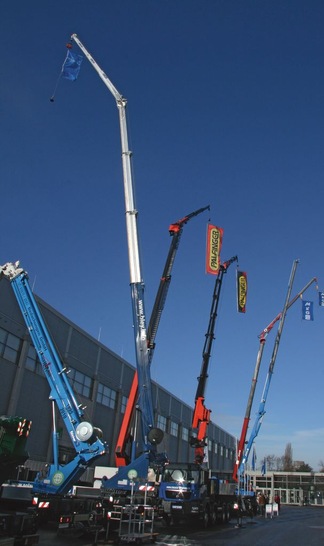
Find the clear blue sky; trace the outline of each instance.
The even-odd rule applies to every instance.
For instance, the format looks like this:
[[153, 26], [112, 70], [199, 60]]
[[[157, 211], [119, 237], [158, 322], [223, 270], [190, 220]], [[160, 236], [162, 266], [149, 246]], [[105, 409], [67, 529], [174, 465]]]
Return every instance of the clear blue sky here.
[[[205, 233], [208, 220], [224, 229], [222, 260], [238, 254], [240, 268], [248, 273], [248, 298], [246, 315], [237, 314], [235, 298], [235, 264], [229, 269], [224, 281], [206, 395], [206, 406], [212, 409], [212, 420], [236, 437], [240, 435], [259, 344], [257, 335], [282, 310], [293, 260], [300, 259], [293, 290], [294, 295], [315, 275], [324, 291], [323, 223], [324, 121], [324, 3], [320, 0], [174, 0], [20, 1], [2, 1], [0, 8], [1, 79], [0, 98], [1, 262], [21, 260], [38, 295], [89, 333], [134, 365], [135, 361], [132, 326], [118, 114], [115, 101], [85, 58], [77, 82], [61, 80], [54, 103], [49, 102], [66, 53], [66, 43], [75, 32], [121, 93], [128, 99], [128, 120], [139, 222], [143, 276], [146, 286], [146, 312], [149, 317], [170, 242], [167, 226], [192, 211], [209, 203], [212, 211], [195, 218], [185, 227], [160, 328], [152, 368], [153, 379], [192, 406], [194, 401], [215, 278], [205, 275]], [[304, 460], [316, 470], [324, 455], [323, 381], [323, 335], [324, 309], [319, 307], [314, 286], [305, 295], [315, 303], [315, 321], [310, 323], [301, 320], [301, 302], [297, 302], [288, 312], [267, 403], [267, 412], [255, 445], [259, 462], [265, 454], [283, 455], [287, 442], [292, 443], [294, 459]], [[254, 424], [275, 338], [276, 329], [268, 336], [250, 423]]]

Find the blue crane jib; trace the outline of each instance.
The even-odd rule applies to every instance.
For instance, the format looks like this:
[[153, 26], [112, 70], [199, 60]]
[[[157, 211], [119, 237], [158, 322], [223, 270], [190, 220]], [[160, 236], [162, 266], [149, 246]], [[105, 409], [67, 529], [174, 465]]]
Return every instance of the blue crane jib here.
[[[46, 378], [50, 388], [50, 397], [53, 407], [53, 464], [47, 464], [37, 476], [33, 484], [33, 492], [65, 495], [78, 480], [89, 464], [107, 452], [108, 448], [106, 444], [102, 439], [102, 431], [84, 419], [84, 408], [77, 401], [66, 374], [67, 369], [62, 362], [42, 316], [37, 303], [29, 285], [27, 272], [19, 266], [19, 262], [6, 264], [0, 268], [0, 277], [6, 277], [10, 282]], [[65, 465], [59, 464], [58, 449], [58, 436], [56, 432], [54, 402], [56, 404], [76, 453], [74, 459]]]

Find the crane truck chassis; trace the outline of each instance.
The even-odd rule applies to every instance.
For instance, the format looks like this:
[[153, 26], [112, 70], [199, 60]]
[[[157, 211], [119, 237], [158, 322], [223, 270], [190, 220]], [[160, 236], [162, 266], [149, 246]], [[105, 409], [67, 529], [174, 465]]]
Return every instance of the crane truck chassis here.
[[167, 524], [179, 524], [182, 522], [197, 522], [204, 528], [219, 522], [228, 522], [232, 517], [237, 515], [238, 503], [238, 498], [236, 492], [236, 483], [230, 483], [225, 479], [219, 479], [214, 471], [203, 469], [200, 464], [192, 463], [170, 463], [165, 469], [162, 476], [162, 480], [159, 488], [160, 506], [160, 514]]

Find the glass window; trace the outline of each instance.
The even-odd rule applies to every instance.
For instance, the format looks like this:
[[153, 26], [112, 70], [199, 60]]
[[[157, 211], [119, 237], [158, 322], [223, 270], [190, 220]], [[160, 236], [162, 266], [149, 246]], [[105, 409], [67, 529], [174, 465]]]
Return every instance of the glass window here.
[[122, 397], [121, 404], [121, 413], [125, 413], [128, 400], [128, 397], [127, 397], [123, 395]]
[[214, 453], [217, 454], [218, 452], [218, 446], [217, 442], [215, 442], [214, 447]]
[[116, 404], [117, 392], [101, 383], [99, 383], [98, 387], [97, 398], [97, 402], [108, 407], [115, 410]]
[[20, 338], [0, 328], [0, 356], [14, 363], [18, 362], [19, 353], [21, 342]]
[[0, 329], [0, 346], [2, 347], [5, 343], [8, 332], [7, 332], [1, 328]]
[[212, 441], [210, 440], [208, 440], [208, 450], [211, 451], [212, 451]]
[[78, 371], [73, 368], [70, 368], [68, 376], [69, 379], [74, 391], [88, 398], [90, 398], [91, 393], [92, 389], [92, 379], [88, 376]]
[[26, 360], [25, 367], [30, 370], [36, 372], [36, 367], [37, 357], [35, 349], [33, 346], [29, 346], [28, 352]]
[[166, 427], [167, 421], [166, 417], [162, 416], [163, 415], [158, 415], [157, 422], [157, 427], [161, 429], [162, 431], [166, 431]]
[[37, 354], [35, 349], [34, 346], [30, 345], [28, 350], [27, 359], [26, 357], [25, 367], [30, 370], [36, 373], [37, 369], [37, 367], [42, 369], [37, 357]]
[[182, 439], [186, 441], [190, 440], [189, 439], [189, 429], [187, 427], [183, 427], [182, 430]]
[[171, 421], [170, 424], [170, 434], [173, 436], [177, 437], [178, 435], [179, 427], [178, 423]]

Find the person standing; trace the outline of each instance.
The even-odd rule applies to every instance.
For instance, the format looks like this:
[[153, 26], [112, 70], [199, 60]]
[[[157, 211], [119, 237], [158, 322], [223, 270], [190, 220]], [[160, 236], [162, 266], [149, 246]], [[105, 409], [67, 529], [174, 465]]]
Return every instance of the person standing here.
[[281, 502], [280, 495], [277, 493], [274, 498], [274, 502], [278, 505], [278, 512], [280, 512], [280, 504]]
[[260, 513], [263, 517], [265, 513], [265, 508], [266, 500], [265, 495], [262, 493], [260, 493], [257, 498], [258, 503], [259, 507], [259, 508]]

